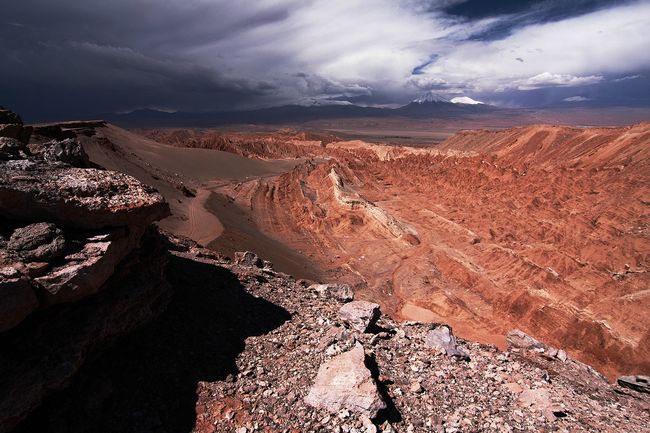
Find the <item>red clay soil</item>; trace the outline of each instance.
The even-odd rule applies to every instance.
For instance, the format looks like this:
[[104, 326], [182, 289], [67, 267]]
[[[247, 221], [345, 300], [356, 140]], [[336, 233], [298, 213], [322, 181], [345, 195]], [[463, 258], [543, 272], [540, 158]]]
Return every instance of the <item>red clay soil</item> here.
[[568, 350], [573, 356], [600, 369], [611, 378], [623, 373], [650, 373], [650, 220], [650, 123], [630, 127], [585, 129], [553, 126], [531, 126], [500, 131], [466, 131], [455, 134], [433, 150], [373, 145], [362, 142], [290, 142], [282, 149], [278, 136], [268, 139], [274, 146], [246, 148], [246, 139], [237, 140], [238, 153], [260, 157], [315, 156], [286, 174], [227, 185], [220, 189], [252, 214], [256, 226], [268, 235], [302, 252], [329, 274], [329, 278], [349, 281], [357, 287], [361, 297], [382, 303], [382, 308], [397, 318], [448, 322], [461, 337], [502, 345], [504, 332], [517, 327], [548, 343]]

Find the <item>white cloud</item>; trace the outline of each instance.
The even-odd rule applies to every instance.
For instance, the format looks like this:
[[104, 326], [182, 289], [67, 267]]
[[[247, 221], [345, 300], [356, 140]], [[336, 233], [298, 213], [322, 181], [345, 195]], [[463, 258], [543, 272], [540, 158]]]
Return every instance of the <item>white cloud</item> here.
[[650, 26], [650, 2], [642, 1], [555, 22], [530, 25], [516, 30], [506, 38], [493, 41], [479, 41], [475, 40], [460, 42], [450, 49], [440, 54], [438, 61], [423, 69], [424, 74], [421, 80], [429, 76], [443, 80], [450, 85], [467, 85], [476, 91], [491, 91], [512, 88], [530, 89], [548, 86], [571, 86], [598, 83], [608, 74], [618, 74], [650, 68], [650, 38], [642, 37]]
[[[120, 106], [122, 99], [137, 100], [137, 105], [211, 109], [217, 106], [239, 108], [316, 100], [349, 100], [363, 103], [395, 104], [413, 99], [429, 89], [448, 97], [468, 95], [487, 102], [497, 100], [515, 106], [527, 97], [517, 91], [551, 87], [572, 87], [637, 79], [650, 70], [650, 0], [627, 1], [580, 16], [536, 24], [524, 24], [535, 18], [535, 8], [528, 9], [525, 21], [506, 15], [471, 21], [444, 15], [443, 7], [464, 0], [266, 0], [248, 1], [226, 0], [168, 0], [160, 3], [149, 0], [116, 0], [90, 3], [86, 0], [24, 0], [7, 3], [5, 14], [26, 27], [5, 26], [6, 43], [0, 45], [0, 56], [8, 66], [0, 69], [0, 93], [5, 94], [36, 83], [56, 96], [78, 88], [77, 104], [111, 98]], [[511, 32], [498, 40], [483, 40], [492, 32], [502, 34], [504, 28]], [[130, 89], [122, 94], [105, 89]], [[520, 27], [509, 28], [515, 21]]]
[[524, 80], [514, 80], [509, 87], [515, 87], [520, 90], [528, 90], [549, 87], [572, 87], [593, 84], [603, 81], [604, 77], [599, 75], [581, 76], [575, 76], [568, 74], [554, 74], [548, 72], [547, 71]]
[[582, 102], [591, 100], [592, 99], [582, 96], [571, 96], [573, 97], [568, 97], [563, 99], [563, 101], [568, 102]]

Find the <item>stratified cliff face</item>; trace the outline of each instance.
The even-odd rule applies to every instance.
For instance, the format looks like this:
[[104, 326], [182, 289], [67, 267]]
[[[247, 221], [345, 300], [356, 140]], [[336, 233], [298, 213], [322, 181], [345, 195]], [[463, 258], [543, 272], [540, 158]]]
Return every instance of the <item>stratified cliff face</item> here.
[[650, 334], [646, 312], [650, 309], [648, 208], [650, 201], [650, 123], [623, 128], [579, 128], [536, 126], [499, 131], [471, 131], [458, 133], [433, 150], [374, 145], [357, 141], [329, 143], [318, 152], [320, 156], [283, 175], [225, 187], [221, 190], [250, 212], [264, 231], [308, 254], [333, 276], [347, 280], [397, 318], [450, 322], [461, 336], [503, 345], [505, 332], [515, 326], [569, 351], [578, 358], [597, 367], [611, 378], [621, 373], [650, 372]]

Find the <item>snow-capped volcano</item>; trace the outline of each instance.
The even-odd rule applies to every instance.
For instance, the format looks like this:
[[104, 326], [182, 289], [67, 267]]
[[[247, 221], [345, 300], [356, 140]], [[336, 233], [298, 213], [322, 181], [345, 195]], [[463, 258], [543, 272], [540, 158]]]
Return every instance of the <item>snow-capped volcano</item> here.
[[484, 104], [483, 102], [475, 100], [471, 98], [466, 96], [461, 96], [463, 97], [455, 97], [450, 100], [451, 103], [473, 105]]
[[496, 108], [489, 105], [466, 96], [457, 96], [450, 100], [446, 97], [432, 91], [429, 91], [420, 97], [414, 100], [408, 104], [395, 110], [403, 115], [414, 117], [445, 118], [450, 118], [474, 115], [480, 113], [484, 113], [496, 109]]
[[427, 103], [450, 103], [453, 102], [443, 96], [434, 92], [430, 91], [417, 98], [413, 100], [412, 103], [416, 103], [420, 104]]

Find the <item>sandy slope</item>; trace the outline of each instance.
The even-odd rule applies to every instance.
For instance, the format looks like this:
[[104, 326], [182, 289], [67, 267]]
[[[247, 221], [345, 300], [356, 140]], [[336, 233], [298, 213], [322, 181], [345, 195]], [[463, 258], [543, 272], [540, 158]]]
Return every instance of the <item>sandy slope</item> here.
[[[83, 144], [92, 161], [106, 168], [127, 173], [159, 189], [170, 203], [174, 215], [159, 223], [162, 227], [178, 234], [187, 236], [203, 244], [208, 244], [224, 232], [224, 227], [214, 213], [206, 209], [206, 204], [214, 188], [225, 183], [250, 180], [261, 176], [277, 175], [290, 169], [298, 162], [291, 160], [254, 160], [226, 152], [204, 149], [174, 147], [159, 143], [117, 127], [109, 125], [103, 128], [97, 128], [95, 137], [82, 137]], [[189, 189], [184, 191], [184, 186]]]

